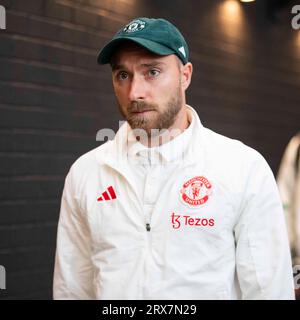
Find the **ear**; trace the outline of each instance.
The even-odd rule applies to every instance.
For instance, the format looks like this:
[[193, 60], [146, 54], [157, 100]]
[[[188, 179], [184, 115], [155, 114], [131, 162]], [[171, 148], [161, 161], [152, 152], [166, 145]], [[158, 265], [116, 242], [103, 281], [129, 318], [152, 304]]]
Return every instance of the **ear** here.
[[192, 74], [193, 70], [193, 66], [192, 63], [188, 62], [186, 64], [181, 67], [181, 85], [184, 91], [188, 88], [191, 82]]

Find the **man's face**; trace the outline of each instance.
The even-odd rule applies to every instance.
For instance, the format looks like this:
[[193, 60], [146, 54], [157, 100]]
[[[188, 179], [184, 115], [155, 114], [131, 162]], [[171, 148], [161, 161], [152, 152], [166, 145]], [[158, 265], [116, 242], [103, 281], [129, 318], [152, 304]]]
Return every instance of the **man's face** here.
[[175, 55], [161, 56], [152, 53], [138, 45], [130, 43], [115, 53], [111, 61], [113, 85], [114, 89], [121, 113], [128, 122], [132, 129], [143, 129], [150, 135], [150, 129], [169, 129], [173, 124], [183, 104], [184, 91], [181, 85], [181, 63]]

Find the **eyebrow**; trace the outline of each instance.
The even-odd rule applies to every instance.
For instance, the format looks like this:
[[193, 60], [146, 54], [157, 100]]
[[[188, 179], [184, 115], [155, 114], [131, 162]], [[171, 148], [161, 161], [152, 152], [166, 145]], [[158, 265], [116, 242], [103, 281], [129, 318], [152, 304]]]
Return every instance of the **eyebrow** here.
[[[162, 65], [166, 65], [166, 63], [159, 61], [152, 61], [154, 62], [146, 63], [141, 64], [142, 67], [148, 67], [146, 68], [153, 67], [157, 67]], [[126, 67], [124, 65], [120, 64], [116, 64], [112, 63], [111, 68], [112, 66], [112, 71], [114, 71], [122, 69], [126, 69]]]
[[145, 63], [140, 66], [147, 67], [154, 67], [162, 65], [166, 65], [166, 63], [159, 61], [152, 61], [154, 62], [146, 63]]
[[121, 69], [125, 69], [125, 67], [124, 66], [120, 64], [116, 64], [112, 63], [111, 65], [112, 71], [120, 70]]

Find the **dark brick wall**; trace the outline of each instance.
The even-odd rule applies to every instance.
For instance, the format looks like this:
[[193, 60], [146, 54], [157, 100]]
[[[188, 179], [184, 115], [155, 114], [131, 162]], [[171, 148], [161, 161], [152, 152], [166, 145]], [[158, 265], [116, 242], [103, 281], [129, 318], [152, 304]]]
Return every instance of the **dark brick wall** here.
[[171, 20], [184, 32], [191, 49], [191, 60], [194, 65], [194, 77], [188, 93], [188, 102], [197, 109], [204, 124], [218, 132], [239, 139], [257, 149], [267, 158], [275, 174], [285, 145], [291, 136], [299, 130], [300, 104], [299, 90], [300, 86], [300, 32], [290, 29], [291, 5], [279, 13], [277, 24], [268, 20], [263, 7], [257, 4], [240, 6], [240, 10], [234, 6], [224, 7], [225, 1], [215, 1], [101, 0], [0, 0], [7, 10], [7, 29], [0, 31], [0, 264], [6, 267], [7, 277], [7, 290], [0, 290], [0, 298], [11, 299], [51, 299], [51, 292], [56, 231], [61, 193], [65, 176], [69, 167], [78, 156], [99, 145], [95, 140], [96, 131], [105, 127], [117, 129], [119, 116], [112, 90], [109, 68], [96, 66], [96, 57], [98, 50], [111, 35], [132, 18], [138, 16], [164, 17]]

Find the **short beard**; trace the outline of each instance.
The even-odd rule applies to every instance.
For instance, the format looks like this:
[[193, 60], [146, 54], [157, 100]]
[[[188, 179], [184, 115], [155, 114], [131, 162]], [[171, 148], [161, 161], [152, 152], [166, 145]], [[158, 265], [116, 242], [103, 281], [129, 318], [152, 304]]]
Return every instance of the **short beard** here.
[[[174, 123], [178, 114], [182, 107], [182, 102], [183, 100], [181, 94], [179, 87], [175, 95], [169, 99], [163, 111], [159, 111], [160, 109], [157, 104], [150, 104], [143, 101], [135, 101], [130, 104], [125, 115], [120, 106], [120, 111], [127, 121], [132, 129], [141, 129], [146, 132], [148, 137], [159, 134], [159, 131], [167, 129], [171, 127]], [[144, 110], [154, 110], [151, 118], [136, 117], [132, 112], [140, 111]], [[156, 130], [150, 131], [153, 129], [158, 129]]]

